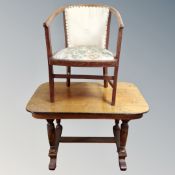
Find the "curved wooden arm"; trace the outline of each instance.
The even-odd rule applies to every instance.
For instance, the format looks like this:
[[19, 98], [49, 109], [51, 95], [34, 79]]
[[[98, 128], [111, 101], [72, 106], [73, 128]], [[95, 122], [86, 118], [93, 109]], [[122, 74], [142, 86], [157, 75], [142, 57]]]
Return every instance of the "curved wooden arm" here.
[[119, 28], [124, 28], [124, 24], [120, 14], [119, 11], [114, 8], [110, 6], [110, 8], [109, 6], [110, 10], [114, 16], [116, 16]]
[[117, 41], [116, 52], [116, 56], [114, 56], [118, 59], [117, 63], [119, 64], [120, 55], [121, 49], [122, 38], [124, 25], [123, 21], [119, 12], [119, 11], [114, 8], [110, 6], [111, 7], [109, 7], [112, 14], [117, 18], [118, 26], [118, 34]]
[[116, 54], [116, 58], [118, 59], [118, 63], [119, 65], [120, 54], [121, 50], [121, 46], [123, 33], [123, 28], [121, 28], [123, 27], [119, 28], [118, 33], [117, 43]]
[[50, 32], [50, 28], [46, 26], [44, 26], [45, 32], [45, 39], [46, 43], [47, 53], [48, 61], [49, 59], [52, 55], [52, 50], [51, 41]]
[[55, 10], [47, 19], [44, 23], [43, 26], [45, 27], [49, 27], [50, 23], [53, 21], [56, 16], [64, 12], [64, 9], [68, 6], [65, 6], [61, 7]]
[[43, 24], [45, 30], [45, 34], [46, 42], [47, 51], [48, 61], [52, 55], [52, 51], [51, 40], [50, 31], [50, 27], [49, 27], [51, 23], [57, 15], [58, 15], [64, 12], [64, 10], [66, 6], [62, 6], [64, 7], [61, 7], [55, 10], [47, 19]]

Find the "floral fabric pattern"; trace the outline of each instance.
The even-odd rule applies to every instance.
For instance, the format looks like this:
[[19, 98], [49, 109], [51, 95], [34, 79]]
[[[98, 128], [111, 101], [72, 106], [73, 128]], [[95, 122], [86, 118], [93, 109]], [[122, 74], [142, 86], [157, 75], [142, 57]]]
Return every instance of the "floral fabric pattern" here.
[[67, 60], [83, 61], [90, 60], [94, 61], [97, 60], [113, 60], [114, 58], [113, 53], [106, 49], [101, 48], [94, 46], [77, 46], [75, 47], [69, 47], [62, 50], [56, 53], [53, 57], [54, 59]]

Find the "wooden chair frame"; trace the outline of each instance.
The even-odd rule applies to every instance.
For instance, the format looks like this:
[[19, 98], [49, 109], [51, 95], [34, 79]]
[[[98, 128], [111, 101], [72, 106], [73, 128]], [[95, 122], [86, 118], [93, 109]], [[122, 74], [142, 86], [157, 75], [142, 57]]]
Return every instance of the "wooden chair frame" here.
[[[67, 35], [65, 23], [65, 8], [73, 5], [70, 5], [64, 6], [57, 9], [52, 13], [44, 23], [43, 25], [45, 30], [45, 34], [47, 51], [48, 63], [49, 75], [50, 97], [50, 101], [54, 103], [54, 78], [66, 78], [67, 80], [67, 85], [69, 88], [70, 84], [70, 80], [71, 78], [78, 79], [95, 79], [104, 80], [104, 87], [107, 87], [109, 83], [113, 90], [112, 91], [112, 100], [111, 105], [115, 105], [116, 97], [117, 81], [119, 64], [121, 47], [123, 30], [124, 26], [120, 13], [114, 8], [113, 7], [100, 4], [83, 4], [79, 5], [74, 5], [77, 6], [100, 7], [105, 7], [109, 8], [109, 16], [107, 26], [106, 47], [107, 50], [108, 48], [109, 42], [110, 26], [111, 18], [111, 14], [115, 16], [117, 18], [118, 26], [118, 34], [116, 50], [116, 55], [114, 56], [115, 60], [105, 61], [78, 61], [62, 60], [58, 60], [53, 58], [52, 47], [51, 43], [50, 30], [50, 25], [56, 16], [63, 14], [64, 25], [65, 35], [65, 47], [69, 46], [68, 45], [67, 40]], [[96, 75], [77, 75], [71, 74], [71, 67], [103, 67], [103, 74], [102, 76]], [[67, 68], [67, 74], [54, 74], [53, 67], [55, 65], [62, 66], [66, 66]], [[114, 75], [112, 76], [108, 76], [108, 67], [114, 67]]]

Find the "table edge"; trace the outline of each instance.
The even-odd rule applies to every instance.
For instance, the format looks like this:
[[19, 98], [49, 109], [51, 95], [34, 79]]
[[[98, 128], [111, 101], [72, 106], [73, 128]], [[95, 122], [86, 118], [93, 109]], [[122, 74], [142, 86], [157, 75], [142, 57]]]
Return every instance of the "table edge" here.
[[146, 113], [130, 114], [124, 114], [108, 113], [40, 113], [34, 112], [33, 114], [32, 112], [32, 117], [36, 118], [37, 119], [111, 119], [126, 120], [130, 120], [142, 118], [143, 114], [145, 114]]

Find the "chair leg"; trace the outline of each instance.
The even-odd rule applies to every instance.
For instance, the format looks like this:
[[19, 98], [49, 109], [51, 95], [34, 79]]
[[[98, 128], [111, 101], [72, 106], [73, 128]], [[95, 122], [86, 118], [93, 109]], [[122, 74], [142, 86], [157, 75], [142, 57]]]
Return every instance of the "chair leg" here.
[[[103, 76], [107, 76], [108, 72], [108, 71], [107, 67], [103, 67]], [[107, 88], [108, 87], [108, 83], [107, 80], [104, 80], [104, 88]]]
[[[69, 66], [67, 66], [67, 75], [70, 75], [71, 73], [71, 67]], [[67, 87], [70, 87], [70, 78], [67, 78]]]
[[114, 107], [115, 103], [116, 96], [117, 86], [117, 78], [118, 70], [118, 66], [117, 66], [115, 67], [114, 68], [114, 79], [113, 84], [112, 97], [112, 101], [111, 105], [113, 105]]
[[113, 84], [112, 97], [112, 101], [111, 105], [115, 105], [116, 97], [117, 84], [118, 70], [118, 66], [114, 67], [114, 79]]
[[54, 82], [53, 71], [53, 67], [51, 66], [49, 66], [49, 82], [50, 96], [50, 102], [54, 102], [55, 101], [54, 94]]
[[49, 81], [50, 91], [50, 101], [53, 102], [55, 101], [54, 96], [54, 79], [53, 78]]

